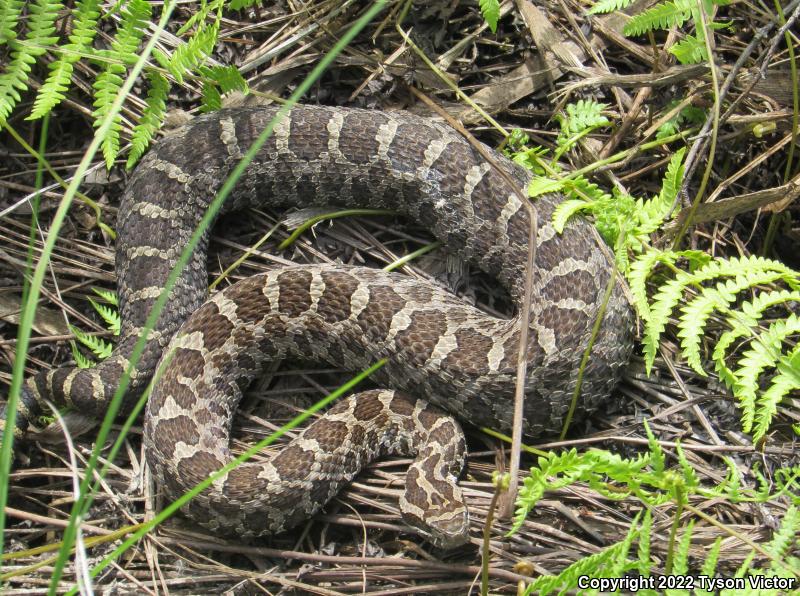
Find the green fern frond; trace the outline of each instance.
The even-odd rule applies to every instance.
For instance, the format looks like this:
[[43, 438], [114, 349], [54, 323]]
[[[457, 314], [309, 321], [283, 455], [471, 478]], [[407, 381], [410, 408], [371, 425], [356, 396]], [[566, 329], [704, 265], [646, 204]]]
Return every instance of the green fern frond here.
[[566, 115], [558, 115], [557, 118], [561, 125], [562, 132], [566, 137], [611, 124], [608, 119], [602, 112], [609, 106], [606, 104], [600, 103], [593, 100], [581, 99], [575, 103], [567, 104], [565, 108]]
[[87, 357], [82, 354], [74, 341], [70, 341], [71, 352], [74, 359], [77, 367], [83, 369], [89, 368], [93, 367], [95, 363]]
[[680, 26], [690, 18], [694, 0], [676, 0], [661, 3], [637, 15], [633, 16], [623, 28], [624, 36], [634, 36], [658, 29], [667, 29]]
[[640, 575], [644, 577], [649, 577], [652, 564], [651, 557], [651, 545], [652, 515], [650, 509], [646, 508], [643, 518], [639, 535], [637, 554], [637, 569]]
[[689, 553], [693, 529], [695, 521], [693, 518], [688, 523], [682, 534], [679, 544], [674, 554], [672, 571], [670, 572], [676, 575], [686, 575], [689, 570]]
[[700, 486], [700, 481], [695, 470], [686, 457], [679, 440], [676, 444], [676, 453], [682, 472], [684, 483], [684, 490], [687, 489], [691, 490]]
[[[567, 199], [558, 204], [553, 213], [552, 219], [553, 227], [559, 234], [562, 233], [569, 219], [579, 212], [586, 210], [591, 210], [592, 204], [581, 199]], [[539, 179], [543, 181], [548, 179]], [[553, 192], [549, 190], [545, 192]]]
[[646, 290], [646, 284], [657, 264], [665, 264], [673, 268], [680, 259], [686, 259], [689, 271], [694, 271], [708, 264], [713, 259], [706, 252], [695, 250], [669, 251], [660, 251], [653, 248], [648, 251], [636, 257], [627, 273], [627, 279], [632, 291], [641, 316], [646, 320], [649, 316], [649, 307]]
[[728, 350], [735, 341], [742, 337], [751, 337], [758, 334], [757, 325], [763, 317], [766, 310], [778, 305], [788, 305], [792, 302], [800, 303], [800, 292], [795, 290], [774, 290], [761, 292], [751, 301], [744, 302], [735, 314], [727, 318], [726, 322], [730, 329], [722, 334], [717, 342], [712, 355], [716, 371], [722, 381], [729, 387], [733, 387], [736, 380], [734, 373], [727, 365]]
[[650, 457], [650, 464], [655, 474], [660, 475], [664, 473], [665, 467], [665, 458], [661, 447], [649, 426], [649, 424], [646, 419], [644, 422], [644, 427], [648, 441], [648, 445]]
[[31, 120], [40, 118], [48, 113], [63, 100], [71, 82], [74, 65], [78, 60], [80, 56], [76, 54], [64, 55], [49, 65], [50, 74], [38, 92], [31, 113], [26, 119]]
[[0, 0], [0, 46], [7, 44], [10, 41], [16, 39], [17, 33], [18, 22], [24, 2], [23, 0]]
[[681, 345], [684, 357], [689, 365], [700, 375], [707, 376], [701, 362], [700, 345], [709, 316], [715, 311], [728, 312], [730, 305], [736, 301], [740, 292], [761, 284], [768, 284], [779, 280], [785, 276], [781, 272], [756, 270], [735, 278], [721, 281], [714, 287], [703, 287], [698, 296], [685, 304], [681, 309], [681, 315], [678, 322], [678, 336], [681, 340]]
[[[563, 181], [566, 189], [572, 197], [597, 202], [612, 201], [619, 198], [617, 197], [613, 198], [598, 185], [594, 183], [582, 176], [578, 176], [574, 178], [568, 178]], [[600, 205], [597, 210], [605, 209], [607, 205]]]
[[492, 33], [496, 33], [498, 23], [500, 15], [500, 4], [499, 0], [479, 0], [479, 5], [481, 12], [489, 27]]
[[207, 113], [219, 110], [222, 106], [222, 95], [218, 87], [210, 81], [204, 81], [202, 88], [201, 99], [202, 103], [200, 108], [201, 112]]
[[[533, 180], [542, 180], [538, 188], [546, 192], [552, 192], [560, 190], [567, 196], [567, 200], [559, 205], [553, 215], [553, 224], [559, 232], [563, 229], [570, 216], [581, 210], [586, 211], [595, 216], [595, 225], [608, 244], [614, 247], [616, 238], [616, 232], [619, 228], [618, 221], [621, 212], [626, 212], [629, 206], [622, 203], [623, 199], [619, 197], [613, 197], [604, 191], [596, 184], [591, 182], [584, 177], [580, 176], [572, 179], [564, 179], [548, 187], [546, 178], [539, 179], [535, 177]], [[583, 202], [584, 206], [570, 202], [574, 200]]]
[[[115, 37], [112, 41], [110, 50], [97, 53], [105, 59], [103, 68], [93, 83], [94, 93], [94, 126], [98, 127], [105, 118], [118, 94], [127, 71], [126, 64], [135, 62], [137, 58], [136, 53], [151, 15], [151, 5], [145, 0], [129, 0], [122, 14], [122, 21]], [[108, 169], [112, 167], [118, 153], [120, 144], [121, 117], [116, 115], [107, 135], [102, 141], [102, 150]]]
[[115, 292], [96, 287], [92, 287], [93, 291], [106, 302], [114, 306], [118, 306], [119, 304], [118, 298]]
[[70, 330], [78, 341], [89, 349], [101, 360], [108, 358], [111, 354], [114, 346], [100, 337], [88, 334], [77, 328], [71, 325], [70, 326]]
[[[750, 343], [750, 348], [746, 350], [738, 362], [738, 368], [735, 372], [735, 381], [733, 387], [733, 391], [739, 402], [743, 412], [742, 423], [744, 432], [750, 432], [756, 418], [757, 402], [756, 395], [759, 388], [759, 378], [766, 368], [777, 367], [782, 355], [782, 344], [790, 336], [800, 333], [800, 318], [794, 314], [790, 314], [786, 319], [777, 321]], [[779, 387], [769, 396], [772, 400], [785, 386], [782, 380]], [[771, 418], [774, 411], [761, 414]], [[768, 405], [762, 404], [762, 408]]]
[[780, 278], [792, 287], [797, 283], [796, 273], [780, 262], [756, 256], [727, 259], [716, 259], [693, 272], [680, 271], [675, 277], [661, 285], [650, 306], [650, 317], [645, 328], [643, 341], [646, 369], [649, 375], [657, 351], [660, 337], [665, 329], [669, 317], [682, 297], [686, 287], [699, 287], [704, 282], [722, 277], [737, 277], [759, 271], [774, 271], [781, 274]]
[[224, 95], [235, 91], [239, 91], [243, 93], [249, 93], [249, 87], [247, 82], [235, 66], [231, 65], [228, 66], [198, 67], [197, 72], [204, 77], [213, 82], [219, 87], [219, 91]]
[[788, 494], [795, 506], [800, 506], [800, 466], [792, 466], [788, 467], [783, 467], [776, 470], [773, 475], [775, 487], [778, 489], [776, 495], [777, 496]]
[[[527, 191], [530, 198], [536, 198], [542, 195], [561, 191], [564, 185], [563, 181], [549, 177], [541, 176], [533, 176], [529, 182]], [[566, 209], [561, 207], [568, 201], [563, 201], [556, 209], [557, 212], [559, 208]], [[582, 201], [585, 207], [588, 207], [588, 203]], [[577, 210], [573, 210], [569, 215], [575, 214]], [[553, 218], [555, 225], [556, 217], [555, 212]], [[565, 218], [564, 223], [567, 223]]]
[[[199, 23], [203, 23], [211, 13], [220, 14], [224, 6], [224, 0], [212, 0], [210, 3], [205, 0], [201, 0], [200, 8], [192, 13], [181, 26], [179, 30], [176, 32], [176, 36], [181, 37], [196, 27]], [[231, 10], [237, 10], [230, 6]]]
[[[800, 510], [794, 505], [790, 505], [787, 509], [781, 522], [780, 526], [773, 536], [769, 543], [765, 546], [765, 550], [778, 560], [782, 560], [785, 557], [797, 546], [798, 536], [800, 533]], [[786, 570], [777, 565], [775, 560], [772, 560], [770, 567], [771, 574], [780, 575], [784, 574]]]
[[594, 3], [591, 8], [586, 12], [589, 14], [603, 14], [623, 9], [632, 4], [633, 0], [600, 0]]
[[776, 376], [771, 379], [770, 387], [758, 396], [753, 433], [754, 441], [759, 441], [767, 432], [778, 405], [790, 392], [800, 390], [800, 346], [796, 346], [792, 353], [788, 356], [782, 355], [778, 360]]
[[125, 167], [130, 170], [138, 161], [144, 153], [153, 137], [162, 125], [166, 111], [166, 101], [170, 86], [169, 81], [159, 71], [149, 70], [145, 75], [150, 84], [147, 96], [146, 105], [138, 124], [134, 127], [131, 142], [131, 150]]
[[89, 296], [89, 300], [93, 307], [105, 322], [109, 330], [113, 332], [114, 335], [120, 335], [121, 319], [117, 310], [111, 307], [99, 303]]
[[187, 42], [178, 46], [169, 59], [161, 53], [155, 54], [161, 64], [171, 73], [178, 83], [183, 83], [185, 74], [204, 62], [211, 53], [216, 43], [219, 26], [217, 22], [210, 25], [203, 23]]
[[[52, 35], [55, 31], [55, 20], [63, 7], [62, 3], [57, 0], [36, 0], [29, 5], [27, 26], [28, 30], [23, 42], [17, 38], [9, 39], [8, 46], [11, 50], [9, 62], [5, 70], [0, 76], [0, 124], [4, 123], [21, 97], [19, 92], [24, 92], [27, 88], [27, 83], [30, 71], [37, 58], [45, 53], [47, 49], [58, 41], [58, 37]], [[13, 21], [16, 4], [4, 11], [10, 14]]]
[[230, 0], [227, 7], [231, 10], [242, 10], [257, 5], [261, 5], [261, 0]]
[[653, 298], [653, 302], [650, 306], [650, 315], [646, 323], [643, 341], [643, 351], [645, 359], [646, 372], [649, 376], [659, 345], [659, 340], [665, 329], [670, 315], [680, 300], [686, 287], [690, 282], [690, 274], [681, 271], [677, 277], [670, 280], [659, 288]]
[[628, 556], [633, 542], [639, 535], [639, 520], [642, 514], [641, 510], [635, 516], [625, 537], [620, 543], [620, 547], [616, 554], [604, 568], [603, 573], [604, 577], [618, 578], [623, 576], [623, 574], [631, 568], [630, 562]]
[[560, 594], [564, 594], [577, 587], [579, 577], [583, 576], [596, 577], [609, 577], [606, 570], [621, 554], [630, 543], [627, 537], [635, 538], [638, 531], [637, 524], [633, 523], [627, 535], [626, 539], [590, 556], [584, 557], [569, 566], [556, 576], [542, 575], [538, 577], [526, 587], [525, 595], [535, 594], [543, 596], [555, 591]]
[[648, 321], [650, 314], [649, 303], [646, 290], [647, 286], [647, 280], [658, 262], [672, 262], [677, 261], [678, 257], [672, 252], [667, 252], [655, 250], [651, 250], [637, 257], [630, 265], [627, 271], [626, 276], [631, 292], [633, 300], [633, 304], [636, 308], [639, 315], [644, 321]]
[[[714, 577], [718, 563], [722, 540], [719, 536], [712, 545], [708, 552], [708, 554], [702, 564], [700, 574], [709, 577]], [[695, 586], [695, 592], [697, 595], [712, 596], [713, 592], [702, 589], [698, 586]]]
[[687, 35], [684, 39], [676, 43], [669, 48], [669, 52], [672, 53], [681, 64], [696, 64], [708, 60], [708, 55], [705, 41], [696, 35]]
[[61, 55], [49, 65], [49, 75], [40, 89], [35, 100], [32, 112], [27, 119], [33, 120], [44, 116], [63, 100], [71, 82], [74, 63], [81, 59], [82, 54], [91, 53], [91, 45], [97, 30], [97, 20], [100, 14], [99, 5], [99, 0], [79, 0], [73, 12], [72, 31], [69, 37], [70, 43], [60, 47]]
[[[656, 139], [661, 139], [678, 133], [681, 129], [681, 125], [685, 123], [695, 125], [699, 125], [705, 121], [706, 113], [704, 109], [689, 105], [683, 108], [670, 119], [660, 126], [656, 135]], [[677, 100], [667, 104], [664, 109], [664, 112], [669, 112], [679, 103]]]
[[[513, 152], [511, 157], [514, 162], [524, 167], [533, 173], [538, 176], [545, 176], [547, 172], [543, 165], [544, 159], [550, 151], [540, 146], [535, 146], [518, 151]], [[510, 139], [509, 143], [514, 139]]]
[[662, 182], [662, 187], [658, 196], [646, 202], [639, 200], [637, 212], [638, 223], [636, 230], [637, 234], [650, 234], [663, 224], [675, 202], [683, 180], [684, 169], [683, 160], [686, 150], [685, 146], [676, 152], [671, 158]]

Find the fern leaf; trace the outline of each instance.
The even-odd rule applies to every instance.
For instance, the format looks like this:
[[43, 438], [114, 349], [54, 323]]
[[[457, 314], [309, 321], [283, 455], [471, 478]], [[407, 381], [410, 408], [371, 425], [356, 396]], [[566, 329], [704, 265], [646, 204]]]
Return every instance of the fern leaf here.
[[705, 42], [696, 35], [687, 35], [684, 39], [676, 43], [669, 48], [669, 52], [672, 53], [681, 64], [695, 64], [709, 60]]
[[[14, 39], [10, 39], [8, 45], [11, 50], [11, 58], [5, 70], [0, 76], [0, 124], [4, 123], [21, 97], [19, 93], [26, 90], [29, 73], [37, 58], [45, 53], [47, 49], [58, 41], [58, 37], [54, 36], [55, 28], [55, 19], [63, 8], [62, 2], [56, 0], [37, 0], [29, 5], [27, 25], [28, 29], [24, 42]], [[13, 6], [5, 11], [13, 16], [15, 11]]]
[[93, 291], [106, 302], [116, 307], [120, 306], [119, 305], [119, 301], [117, 296], [115, 292], [96, 287], [92, 287]]
[[[201, 0], [200, 8], [192, 13], [181, 26], [179, 30], [176, 32], [176, 36], [181, 37], [196, 27], [198, 23], [204, 22], [211, 13], [215, 12], [219, 13], [224, 5], [224, 0], [213, 0], [207, 3], [206, 0]], [[228, 6], [233, 10], [239, 10], [230, 6]]]
[[166, 65], [170, 72], [179, 83], [183, 82], [185, 73], [204, 62], [211, 53], [216, 43], [218, 31], [218, 23], [210, 25], [203, 24], [187, 42], [179, 46], [168, 61]]
[[[553, 591], [558, 590], [560, 594], [566, 593], [570, 590], [577, 587], [578, 578], [582, 576], [595, 577], [605, 577], [604, 571], [611, 561], [615, 560], [624, 547], [624, 542], [619, 542], [597, 553], [580, 559], [569, 566], [556, 576], [542, 575], [528, 585], [526, 590], [526, 594], [548, 594]], [[629, 533], [635, 531], [635, 527], [632, 527]]]
[[42, 117], [48, 113], [58, 104], [63, 100], [71, 82], [74, 62], [77, 62], [78, 56], [74, 60], [62, 56], [62, 58], [53, 62], [49, 66], [50, 72], [47, 79], [38, 92], [30, 115], [25, 119], [32, 120], [37, 119]]
[[105, 322], [110, 331], [112, 331], [114, 335], [119, 335], [120, 332], [121, 320], [119, 313], [114, 309], [99, 303], [90, 297], [89, 300], [93, 307]]
[[554, 228], [559, 234], [562, 233], [569, 219], [580, 211], [591, 209], [591, 204], [581, 199], [567, 199], [558, 204], [553, 213], [552, 219]]
[[655, 474], [659, 475], [663, 475], [665, 468], [665, 458], [661, 447], [651, 430], [646, 420], [644, 422], [644, 426], [648, 441], [648, 445], [650, 454], [650, 464]]
[[624, 35], [629, 36], [635, 36], [658, 29], [668, 29], [672, 27], [677, 27], [681, 25], [690, 18], [691, 12], [687, 2], [678, 0], [674, 2], [670, 1], [660, 3], [653, 7], [637, 15], [633, 16], [623, 28]]
[[238, 91], [246, 93], [250, 90], [246, 80], [242, 76], [238, 69], [234, 65], [228, 66], [215, 66], [210, 68], [202, 67], [197, 69], [198, 73], [215, 83], [219, 87], [219, 91], [223, 94], [227, 94], [233, 91]]
[[[151, 5], [145, 0], [129, 0], [122, 14], [122, 22], [111, 44], [111, 50], [106, 53], [107, 62], [93, 84], [95, 95], [93, 115], [95, 119], [94, 126], [98, 127], [103, 122], [119, 92], [127, 70], [124, 64], [137, 61], [136, 51], [140, 43], [151, 14]], [[121, 123], [121, 116], [115, 115], [107, 136], [103, 139], [102, 148], [107, 167], [111, 168], [119, 151]]]
[[604, 571], [605, 577], [617, 578], [622, 576], [629, 567], [629, 563], [628, 556], [632, 543], [639, 533], [639, 518], [643, 515], [639, 511], [632, 521], [629, 529], [624, 539], [620, 542], [620, 546], [615, 557], [610, 560]]
[[702, 251], [689, 250], [679, 251], [661, 251], [651, 248], [649, 251], [637, 257], [626, 272], [626, 276], [639, 314], [645, 321], [649, 319], [650, 309], [647, 297], [646, 286], [648, 279], [658, 263], [673, 265], [680, 259], [684, 258], [688, 260], [690, 269], [695, 269], [708, 263], [712, 259], [709, 255]]
[[638, 543], [637, 556], [637, 568], [640, 575], [644, 577], [649, 577], [652, 564], [651, 557], [651, 543], [652, 515], [649, 507], [645, 512], [641, 526]]
[[[717, 538], [710, 548], [706, 557], [701, 567], [700, 575], [703, 575], [707, 577], [714, 577], [716, 574], [716, 569], [718, 562], [722, 539], [721, 538]], [[702, 588], [696, 584], [694, 592], [698, 596], [713, 596], [714, 592]]]
[[[625, 200], [621, 197], [616, 197], [612, 198], [609, 194], [605, 192], [596, 184], [581, 176], [564, 180], [564, 184], [570, 195], [576, 198], [580, 198], [587, 201], [600, 202], [607, 202], [611, 203], [616, 200]], [[617, 211], [622, 210], [618, 208]]]
[[144, 153], [153, 137], [162, 125], [166, 109], [166, 100], [170, 87], [169, 82], [159, 71], [151, 70], [146, 73], [146, 77], [150, 84], [145, 107], [139, 122], [134, 128], [131, 140], [131, 150], [126, 165], [126, 169], [131, 169]]
[[773, 573], [778, 574], [786, 570], [779, 566], [776, 561], [782, 561], [795, 546], [800, 528], [800, 510], [794, 505], [790, 505], [787, 509], [779, 528], [774, 534], [769, 543], [765, 546], [765, 550], [773, 556], [770, 569]]
[[566, 116], [560, 116], [559, 118], [563, 132], [569, 135], [573, 135], [610, 124], [608, 118], [601, 113], [609, 106], [592, 100], [586, 100], [582, 99], [565, 107]]
[[[791, 335], [800, 333], [800, 319], [796, 314], [792, 314], [784, 320], [776, 321], [767, 330], [752, 341], [749, 348], [738, 362], [739, 367], [735, 374], [736, 379], [733, 388], [734, 395], [738, 399], [743, 412], [742, 424], [744, 432], [750, 432], [756, 417], [756, 396], [759, 386], [759, 378], [765, 368], [777, 366], [781, 356], [781, 349], [783, 341]], [[775, 389], [776, 394], [781, 390], [782, 386]], [[769, 398], [774, 398], [775, 392]]]
[[91, 360], [80, 352], [75, 342], [70, 340], [71, 351], [77, 367], [83, 369], [90, 368], [94, 366], [95, 362]]
[[218, 87], [209, 81], [204, 81], [202, 88], [202, 100], [201, 111], [205, 113], [216, 111], [222, 108], [222, 95]]
[[781, 400], [792, 391], [800, 390], [800, 346], [796, 346], [792, 353], [788, 356], [781, 356], [777, 365], [778, 372], [771, 382], [770, 387], [757, 398], [757, 407], [753, 432], [753, 439], [757, 442], [765, 435], [768, 430], [773, 417]]
[[676, 199], [682, 183], [684, 170], [683, 163], [686, 148], [681, 148], [671, 158], [664, 177], [661, 191], [657, 197], [645, 202], [639, 201], [637, 211], [638, 223], [636, 228], [636, 234], [649, 234], [655, 231], [664, 221], [671, 210]]
[[101, 360], [108, 358], [111, 354], [114, 346], [107, 342], [102, 338], [86, 333], [75, 327], [70, 325], [70, 329], [77, 340], [88, 348]]
[[686, 304], [681, 310], [682, 314], [679, 319], [678, 326], [678, 336], [681, 340], [682, 352], [688, 364], [700, 375], [707, 376], [702, 366], [700, 355], [700, 343], [703, 336], [707, 320], [713, 311], [728, 311], [731, 303], [737, 299], [740, 292], [760, 284], [768, 284], [783, 278], [783, 273], [768, 270], [764, 271], [759, 270], [739, 276], [735, 279], [722, 281], [712, 288], [702, 288], [699, 296]]
[[18, 21], [24, 2], [23, 0], [0, 0], [0, 46], [5, 45], [10, 41], [17, 37], [17, 31]]
[[720, 378], [728, 387], [732, 389], [736, 381], [735, 373], [727, 366], [728, 349], [740, 337], [752, 337], [758, 334], [756, 327], [767, 309], [782, 304], [788, 304], [792, 302], [800, 302], [800, 292], [793, 290], [760, 292], [752, 301], [744, 302], [734, 316], [728, 317], [726, 322], [731, 329], [723, 333], [717, 342], [712, 355], [716, 371]]
[[603, 14], [621, 10], [628, 7], [632, 2], [632, 0], [600, 0], [594, 3], [591, 8], [587, 12], [587, 14]]
[[688, 523], [683, 533], [679, 544], [674, 554], [672, 573], [678, 575], [686, 575], [689, 569], [689, 551], [691, 544], [691, 539], [695, 520], [691, 519]]
[[73, 12], [72, 31], [69, 37], [70, 43], [62, 46], [60, 57], [49, 65], [50, 73], [37, 94], [31, 115], [27, 119], [31, 120], [43, 117], [62, 101], [71, 81], [73, 66], [80, 58], [82, 54], [90, 51], [90, 47], [97, 30], [96, 25], [99, 14], [99, 0], [79, 0]]
[[481, 12], [489, 27], [492, 33], [496, 33], [498, 23], [500, 14], [500, 5], [499, 0], [479, 0], [479, 4]]
[[261, 5], [261, 0], [230, 0], [227, 7], [231, 10], [242, 10], [257, 5]]
[[658, 347], [659, 339], [665, 328], [670, 315], [680, 300], [685, 289], [690, 286], [698, 286], [704, 282], [722, 277], [736, 277], [760, 271], [772, 271], [780, 274], [779, 278], [793, 288], [798, 282], [796, 273], [782, 263], [761, 257], [747, 257], [727, 259], [716, 259], [690, 273], [682, 270], [672, 279], [663, 284], [658, 290], [650, 307], [650, 317], [645, 328], [643, 341], [646, 369], [649, 375]]
[[682, 297], [684, 290], [690, 279], [690, 274], [681, 271], [675, 278], [670, 280], [660, 287], [655, 296], [650, 308], [650, 316], [646, 323], [643, 339], [643, 349], [647, 374], [649, 375], [658, 350], [660, 338], [666, 327], [670, 315]]
[[[95, 119], [94, 126], [99, 127], [112, 105], [123, 83], [123, 76], [126, 72], [125, 67], [119, 64], [108, 64], [105, 70], [98, 75], [93, 84], [95, 100], [93, 104], [96, 109], [93, 113]], [[106, 136], [102, 142], [102, 152], [108, 169], [112, 168], [120, 147], [121, 117], [117, 114], [114, 118]]]
[[684, 486], [689, 489], [694, 489], [700, 486], [700, 482], [696, 472], [692, 465], [691, 465], [687, 459], [679, 441], [676, 444], [676, 454], [683, 474]]
[[674, 262], [678, 258], [671, 252], [664, 252], [653, 249], [637, 257], [631, 264], [627, 271], [626, 275], [636, 309], [640, 317], [645, 321], [649, 320], [650, 312], [646, 290], [647, 284], [647, 280], [658, 262]]

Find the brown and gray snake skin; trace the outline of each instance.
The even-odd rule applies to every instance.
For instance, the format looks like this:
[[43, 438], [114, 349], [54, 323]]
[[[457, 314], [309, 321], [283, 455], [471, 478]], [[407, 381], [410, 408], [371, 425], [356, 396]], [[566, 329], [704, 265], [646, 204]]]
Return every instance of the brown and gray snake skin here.
[[[456, 479], [464, 461], [464, 438], [456, 419], [505, 432], [510, 430], [521, 313], [511, 320], [496, 319], [468, 305], [434, 284], [372, 269], [343, 265], [290, 266], [247, 278], [207, 300], [206, 233], [182, 274], [135, 370], [125, 403], [137, 401], [164, 353], [172, 354], [148, 402], [144, 436], [148, 460], [168, 497], [177, 497], [230, 460], [229, 432], [241, 393], [266, 362], [293, 356], [359, 371], [386, 357], [388, 363], [371, 378], [382, 390], [367, 391], [342, 400], [269, 461], [249, 462], [233, 470], [192, 501], [184, 511], [208, 529], [244, 537], [282, 532], [315, 513], [372, 459], [387, 453], [416, 454], [400, 503], [404, 518], [443, 547], [467, 540], [467, 514]], [[450, 127], [407, 113], [307, 106], [294, 108], [276, 128], [225, 203], [226, 212], [252, 205], [293, 207], [334, 206], [389, 208], [429, 228], [451, 251], [499, 280], [517, 306], [522, 302], [529, 221], [527, 211], [505, 179]], [[142, 161], [131, 178], [120, 204], [116, 266], [123, 327], [120, 341], [112, 357], [93, 369], [57, 368], [27, 380], [20, 401], [17, 430], [20, 435], [45, 398], [102, 417], [148, 315], [180, 253], [221, 184], [276, 112], [276, 108], [234, 108], [203, 116], [161, 141]], [[585, 222], [577, 218], [561, 236], [550, 223], [559, 195], [538, 198], [538, 230], [533, 299], [530, 309], [524, 431], [528, 437], [559, 429], [570, 402], [580, 363], [612, 269]], [[611, 390], [630, 354], [633, 328], [632, 312], [618, 287], [613, 292], [583, 380], [580, 410], [584, 414], [597, 408]], [[530, 174], [497, 153], [493, 159], [524, 189]]]

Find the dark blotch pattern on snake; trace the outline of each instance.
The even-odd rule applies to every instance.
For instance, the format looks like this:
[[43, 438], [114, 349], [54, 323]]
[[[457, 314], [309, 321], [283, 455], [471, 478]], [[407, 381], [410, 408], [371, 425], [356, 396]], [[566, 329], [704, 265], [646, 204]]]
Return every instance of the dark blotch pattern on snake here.
[[[550, 195], [537, 199], [538, 230], [532, 307], [512, 320], [498, 320], [472, 308], [435, 285], [375, 270], [346, 266], [296, 266], [262, 274], [231, 286], [205, 303], [207, 233], [185, 268], [135, 370], [125, 401], [130, 404], [141, 394], [171, 340], [172, 357], [147, 406], [145, 438], [148, 459], [168, 496], [176, 497], [228, 461], [230, 424], [242, 391], [264, 361], [292, 356], [362, 371], [382, 357], [389, 361], [372, 379], [397, 391], [368, 391], [340, 402], [268, 463], [247, 463], [227, 475], [189, 504], [186, 511], [206, 527], [243, 536], [280, 532], [314, 513], [373, 458], [385, 453], [415, 453], [418, 457], [409, 472], [401, 507], [405, 518], [445, 547], [465, 540], [467, 528], [462, 496], [454, 482], [463, 462], [464, 441], [458, 424], [442, 411], [470, 424], [510, 430], [520, 323], [527, 320], [529, 329], [524, 431], [528, 437], [559, 429], [570, 403], [581, 360], [612, 269], [585, 221], [577, 219], [559, 236], [549, 221], [560, 196]], [[506, 180], [470, 144], [447, 126], [409, 114], [308, 106], [294, 108], [278, 126], [225, 203], [226, 212], [250, 205], [300, 207], [332, 205], [389, 208], [427, 226], [450, 250], [498, 279], [518, 306], [522, 302], [529, 222], [527, 211]], [[24, 430], [43, 397], [102, 417], [146, 318], [182, 249], [223, 181], [276, 112], [275, 108], [239, 108], [204, 116], [159, 143], [142, 161], [131, 178], [120, 205], [116, 267], [123, 325], [122, 338], [112, 357], [93, 369], [60, 368], [29, 378], [21, 397], [18, 429]], [[618, 287], [612, 294], [583, 379], [579, 413], [591, 412], [610, 392], [632, 348], [632, 314]], [[529, 173], [496, 153], [495, 162], [523, 189]]]

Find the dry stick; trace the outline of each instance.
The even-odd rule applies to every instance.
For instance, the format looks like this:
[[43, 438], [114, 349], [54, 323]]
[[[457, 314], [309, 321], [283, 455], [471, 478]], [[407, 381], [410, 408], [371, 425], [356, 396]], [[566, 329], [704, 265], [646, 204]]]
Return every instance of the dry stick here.
[[604, 159], [610, 157], [612, 153], [627, 134], [631, 128], [636, 118], [640, 113], [645, 101], [649, 98], [652, 93], [653, 87], [644, 87], [638, 92], [630, 109], [624, 118], [621, 124], [598, 154], [598, 159]]
[[[215, 551], [282, 559], [294, 559], [316, 563], [325, 563], [335, 565], [375, 566], [387, 568], [392, 566], [441, 571], [448, 573], [473, 576], [480, 573], [480, 567], [472, 565], [457, 565], [412, 559], [407, 559], [376, 557], [337, 556], [268, 548], [243, 546], [239, 544], [233, 545], [194, 540], [190, 543], [191, 548]], [[490, 568], [489, 574], [496, 579], [515, 583], [521, 580], [529, 581], [526, 576], [503, 569]], [[165, 544], [187, 547], [186, 541], [162, 536], [158, 539]]]
[[525, 392], [525, 381], [527, 374], [527, 349], [530, 313], [530, 306], [532, 298], [532, 272], [536, 254], [536, 240], [538, 225], [537, 211], [509, 174], [499, 167], [493, 157], [466, 129], [461, 123], [453, 118], [421, 92], [412, 87], [412, 93], [448, 121], [448, 123], [468, 140], [478, 152], [504, 179], [508, 183], [528, 212], [529, 216], [529, 229], [527, 259], [525, 269], [524, 293], [520, 309], [520, 330], [517, 363], [510, 468], [510, 479], [507, 492], [501, 497], [501, 517], [510, 517], [512, 513], [518, 485], [518, 471], [521, 455], [523, 411]]

